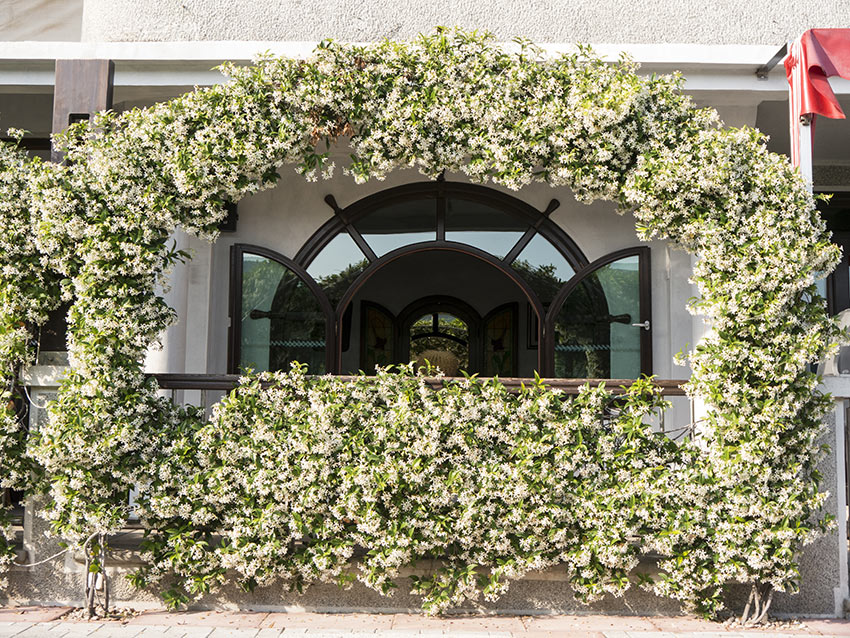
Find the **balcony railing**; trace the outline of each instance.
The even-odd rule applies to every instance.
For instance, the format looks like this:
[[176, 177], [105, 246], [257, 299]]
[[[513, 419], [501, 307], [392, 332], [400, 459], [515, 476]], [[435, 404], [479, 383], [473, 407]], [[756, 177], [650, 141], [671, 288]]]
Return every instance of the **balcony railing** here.
[[[190, 374], [159, 373], [153, 375], [162, 390], [168, 393], [175, 404], [191, 405], [203, 408], [209, 417], [211, 409], [223, 396], [237, 387], [240, 377], [236, 375]], [[681, 379], [655, 379], [653, 383], [661, 389], [661, 394], [671, 402], [671, 407], [661, 413], [653, 423], [654, 427], [663, 432], [668, 431], [668, 423], [672, 428], [669, 432], [674, 438], [687, 434], [695, 420], [694, 404], [681, 387], [688, 381]], [[633, 383], [634, 379], [574, 379], [546, 378], [541, 380], [547, 387], [559, 389], [567, 395], [577, 395], [584, 384], [594, 386], [604, 382], [606, 387], [615, 395], [625, 393], [627, 388]], [[521, 386], [535, 383], [534, 378], [500, 378], [500, 382], [510, 390], [519, 390]], [[447, 378], [428, 377], [425, 382], [438, 389]], [[360, 377], [340, 375], [339, 379], [352, 381]]]

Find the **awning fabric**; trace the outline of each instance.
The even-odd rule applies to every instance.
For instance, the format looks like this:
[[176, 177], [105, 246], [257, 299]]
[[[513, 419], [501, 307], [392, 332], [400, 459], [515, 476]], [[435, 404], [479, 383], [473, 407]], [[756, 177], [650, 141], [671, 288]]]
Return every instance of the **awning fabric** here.
[[793, 165], [800, 166], [799, 128], [801, 116], [812, 115], [812, 125], [816, 114], [835, 119], [844, 119], [845, 116], [829, 84], [828, 78], [836, 75], [850, 80], [850, 29], [812, 29], [803, 33], [799, 39], [793, 42], [784, 63], [790, 87], [791, 151]]

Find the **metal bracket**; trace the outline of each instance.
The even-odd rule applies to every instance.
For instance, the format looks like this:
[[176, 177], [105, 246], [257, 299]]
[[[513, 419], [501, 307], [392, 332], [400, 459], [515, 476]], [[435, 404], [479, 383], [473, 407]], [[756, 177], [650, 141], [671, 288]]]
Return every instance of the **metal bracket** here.
[[755, 72], [757, 79], [763, 81], [768, 79], [768, 75], [773, 68], [788, 54], [788, 43], [785, 43], [774, 55], [767, 63], [758, 68]]

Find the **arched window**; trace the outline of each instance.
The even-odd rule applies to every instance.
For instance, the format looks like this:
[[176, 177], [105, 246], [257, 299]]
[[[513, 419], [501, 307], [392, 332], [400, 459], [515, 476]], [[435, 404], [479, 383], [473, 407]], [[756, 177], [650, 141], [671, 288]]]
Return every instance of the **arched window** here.
[[[311, 372], [373, 371], [376, 364], [403, 363], [419, 355], [420, 345], [427, 343], [457, 357], [463, 370], [488, 376], [531, 376], [536, 370], [547, 376], [633, 377], [652, 368], [649, 356], [648, 249], [619, 252], [590, 264], [575, 242], [548, 217], [559, 205], [555, 199], [541, 212], [518, 199], [489, 188], [440, 180], [391, 188], [341, 208], [331, 195], [325, 199], [335, 213], [304, 245], [293, 260], [248, 247], [237, 247], [239, 274], [234, 267], [235, 291], [231, 368], [278, 369], [295, 359], [309, 364]], [[425, 307], [436, 299], [455, 299], [463, 311]]]

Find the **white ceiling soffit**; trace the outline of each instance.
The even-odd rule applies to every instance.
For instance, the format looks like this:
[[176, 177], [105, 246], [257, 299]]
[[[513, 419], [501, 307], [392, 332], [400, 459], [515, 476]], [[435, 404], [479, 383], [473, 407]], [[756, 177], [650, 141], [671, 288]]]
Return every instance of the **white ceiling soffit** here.
[[[291, 57], [309, 57], [317, 42], [121, 42], [99, 43], [64, 42], [31, 42], [0, 42], [0, 86], [25, 88], [52, 87], [54, 59], [111, 59], [115, 61], [115, 85], [131, 87], [156, 86], [203, 86], [223, 82], [221, 74], [210, 69], [226, 60], [247, 64], [258, 54], [266, 52]], [[616, 61], [623, 52], [639, 63], [643, 73], [665, 73], [680, 70], [686, 79], [686, 91], [693, 93], [714, 93], [720, 91], [750, 92], [762, 99], [781, 99], [787, 91], [783, 65], [777, 65], [766, 80], [757, 80], [754, 71], [773, 57], [779, 46], [752, 45], [634, 44], [599, 44], [592, 47], [605, 60]], [[554, 56], [577, 51], [574, 45], [546, 44], [541, 47], [547, 55]], [[831, 81], [836, 94], [850, 94], [850, 81], [835, 78]], [[505, 43], [504, 48], [515, 49], [517, 44]]]

